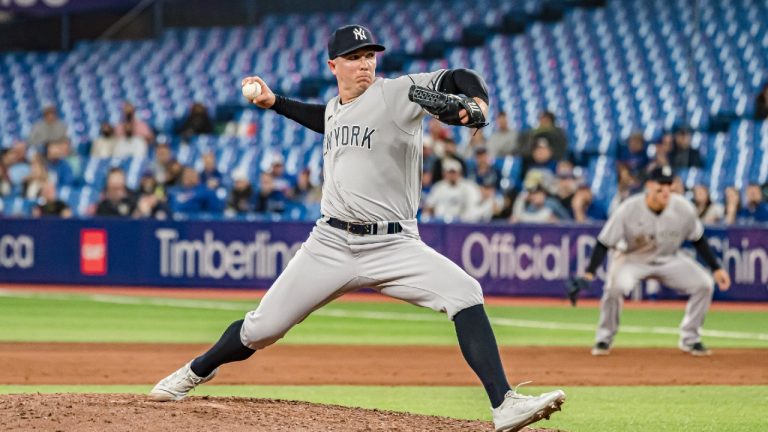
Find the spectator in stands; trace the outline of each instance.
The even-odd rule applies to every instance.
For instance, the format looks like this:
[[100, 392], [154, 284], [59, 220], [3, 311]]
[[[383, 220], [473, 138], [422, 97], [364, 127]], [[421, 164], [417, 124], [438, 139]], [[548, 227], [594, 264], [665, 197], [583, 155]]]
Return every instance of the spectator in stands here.
[[[567, 217], [571, 218], [572, 201], [580, 183], [580, 179], [575, 174], [573, 168], [564, 165], [562, 168], [558, 165], [558, 171], [556, 175], [555, 198], [559, 203], [562, 209], [566, 209]], [[561, 220], [566, 218], [561, 216]]]
[[476, 205], [472, 206], [467, 215], [463, 220], [465, 222], [481, 222], [485, 223], [489, 222], [496, 217], [502, 210], [504, 203], [503, 196], [497, 193], [497, 189], [493, 181], [485, 180], [485, 182], [479, 185], [480, 197]]
[[99, 136], [94, 139], [91, 146], [90, 156], [93, 158], [111, 158], [115, 151], [117, 140], [113, 126], [107, 121], [101, 123]]
[[[518, 222], [523, 219], [528, 220], [538, 220], [539, 216], [549, 221], [549, 215], [552, 215], [551, 220], [571, 220], [570, 207], [566, 209], [560, 202], [556, 196], [550, 196], [554, 191], [555, 195], [557, 191], [556, 179], [550, 173], [536, 170], [531, 170], [527, 174], [523, 182], [523, 191], [515, 196], [510, 217], [510, 222]], [[544, 201], [542, 205], [545, 209], [539, 207], [538, 202], [538, 196], [530, 196], [539, 189], [544, 190]], [[573, 165], [564, 164], [560, 172], [566, 172]]]
[[628, 139], [626, 148], [622, 147], [619, 162], [625, 165], [630, 171], [633, 176], [637, 176], [644, 172], [645, 168], [650, 162], [647, 153], [646, 142], [641, 132], [633, 132]]
[[480, 192], [478, 186], [472, 181], [462, 178], [462, 165], [457, 159], [447, 158], [442, 161], [442, 166], [444, 178], [434, 184], [427, 199], [424, 214], [429, 217], [433, 217], [448, 222], [470, 220], [473, 216], [473, 208], [480, 201]]
[[595, 221], [601, 221], [606, 220], [607, 216], [606, 212], [603, 206], [594, 199], [591, 189], [588, 185], [580, 185], [573, 197], [571, 210], [572, 210], [574, 222], [583, 223]]
[[53, 141], [47, 144], [46, 148], [46, 152], [48, 179], [57, 186], [72, 185], [75, 181], [75, 175], [67, 159], [68, 155], [68, 142], [65, 140]]
[[617, 163], [617, 177], [618, 181], [617, 190], [608, 207], [608, 214], [610, 215], [625, 199], [634, 194], [640, 192], [642, 185], [637, 176], [634, 175], [628, 166], [623, 163]]
[[525, 177], [529, 171], [541, 171], [545, 177], [553, 178], [556, 171], [557, 161], [554, 157], [553, 151], [547, 138], [543, 136], [539, 136], [535, 141], [532, 148], [530, 158], [524, 161], [523, 170], [523, 176]]
[[294, 178], [286, 173], [285, 169], [284, 160], [281, 154], [275, 154], [271, 162], [270, 170], [268, 171], [271, 175], [273, 184], [275, 189], [279, 190], [284, 196], [289, 197], [292, 192], [295, 182]]
[[562, 128], [558, 127], [556, 123], [556, 118], [553, 112], [545, 111], [540, 115], [538, 127], [529, 132], [528, 148], [532, 151], [537, 143], [539, 143], [541, 138], [545, 138], [552, 151], [552, 158], [556, 161], [564, 159], [567, 155], [567, 136]]
[[518, 195], [513, 211], [511, 223], [544, 223], [555, 222], [559, 220], [548, 200], [547, 190], [540, 184], [536, 184], [531, 187], [527, 187], [525, 192]]
[[148, 142], [145, 137], [134, 132], [134, 123], [126, 122], [121, 125], [121, 129], [122, 133], [118, 136], [115, 144], [113, 156], [117, 158], [126, 158], [131, 157], [139, 159], [146, 157], [148, 150]]
[[685, 195], [686, 193], [686, 189], [681, 177], [677, 175], [673, 176], [673, 181], [671, 185], [670, 191], [681, 195]]
[[501, 175], [499, 171], [493, 164], [488, 150], [484, 147], [478, 147], [475, 151], [473, 163], [470, 166], [470, 172], [468, 176], [469, 179], [474, 181], [480, 186], [490, 184], [496, 189], [500, 187]]
[[[129, 102], [125, 102], [123, 105], [123, 116], [121, 121], [116, 128], [115, 132], [118, 137], [137, 136], [143, 138], [146, 143], [153, 143], [155, 136], [150, 126], [137, 115], [134, 105]], [[126, 125], [131, 125], [130, 136], [126, 129]]]
[[643, 183], [649, 172], [650, 173], [655, 168], [661, 166], [667, 166], [671, 165], [671, 155], [674, 148], [674, 135], [670, 133], [664, 133], [658, 143], [654, 144], [654, 151], [653, 159], [646, 167], [642, 176], [637, 179]]
[[162, 185], [158, 182], [152, 169], [151, 168], [147, 168], [143, 170], [143, 171], [139, 180], [139, 188], [138, 193], [146, 195], [152, 194], [157, 196], [164, 200], [167, 199], [166, 192]]
[[68, 205], [62, 201], [58, 199], [57, 194], [56, 187], [52, 182], [47, 182], [42, 185], [40, 197], [36, 206], [32, 210], [32, 216], [38, 218], [48, 216], [54, 216], [64, 218], [69, 218], [72, 216], [72, 212]]
[[768, 204], [764, 200], [762, 189], [759, 184], [748, 184], [746, 191], [746, 201], [743, 206], [739, 211], [737, 217], [737, 222], [745, 224], [760, 223], [768, 222]]
[[12, 193], [13, 185], [10, 179], [8, 172], [8, 167], [4, 161], [6, 158], [6, 154], [10, 152], [10, 150], [4, 150], [0, 155], [0, 197], [8, 196]]
[[16, 141], [10, 148], [4, 151], [0, 157], [0, 164], [5, 164], [6, 173], [7, 177], [10, 182], [12, 187], [19, 187], [22, 183], [25, 177], [29, 175], [30, 169], [30, 164], [27, 159], [26, 154], [27, 147], [25, 141]]
[[446, 162], [451, 160], [456, 161], [461, 165], [460, 173], [467, 173], [467, 165], [464, 159], [458, 154], [456, 141], [448, 137], [443, 143], [443, 155], [435, 164], [432, 173], [432, 184], [434, 185], [443, 179], [443, 175], [445, 172], [444, 165]]
[[27, 142], [36, 152], [43, 152], [43, 146], [48, 143], [54, 141], [62, 140], [67, 138], [67, 125], [59, 119], [55, 105], [46, 105], [42, 110], [43, 118], [32, 126]]
[[503, 158], [509, 155], [520, 155], [522, 152], [518, 144], [518, 131], [509, 128], [507, 115], [504, 111], [500, 111], [496, 118], [495, 125], [495, 130], [488, 139], [485, 145], [489, 150], [492, 159], [497, 158]]
[[493, 217], [494, 220], [507, 221], [511, 220], [511, 218], [513, 211], [514, 205], [518, 196], [519, 192], [516, 187], [511, 187], [501, 191], [501, 206], [497, 213]]
[[168, 218], [170, 212], [164, 190], [158, 183], [154, 177], [154, 173], [150, 170], [145, 170], [140, 179], [138, 195], [136, 202], [136, 207], [133, 213], [133, 218], [150, 218], [160, 220], [164, 220]]
[[768, 118], [768, 82], [762, 88], [756, 99], [755, 104], [755, 119], [759, 120], [763, 120]]
[[216, 167], [216, 159], [213, 152], [207, 152], [202, 156], [203, 164], [203, 169], [201, 173], [201, 183], [210, 189], [215, 190], [222, 184], [222, 175]]
[[59, 141], [62, 147], [61, 152], [65, 155], [65, 159], [69, 165], [72, 170], [73, 175], [76, 180], [82, 177], [84, 167], [83, 158], [76, 151], [72, 151], [71, 141], [68, 139]]
[[671, 166], [676, 169], [680, 168], [701, 167], [703, 166], [702, 160], [698, 150], [691, 147], [692, 139], [692, 130], [687, 126], [682, 126], [674, 133], [674, 144], [670, 159]]
[[469, 136], [469, 140], [466, 145], [462, 148], [461, 155], [465, 160], [473, 157], [475, 153], [478, 148], [485, 148], [486, 139], [481, 129], [472, 128], [468, 130]]
[[187, 139], [194, 135], [207, 134], [212, 134], [214, 130], [213, 122], [211, 120], [207, 108], [201, 103], [195, 102], [191, 105], [189, 114], [179, 126], [176, 131], [183, 139]]
[[450, 134], [448, 130], [440, 121], [434, 118], [430, 118], [428, 125], [428, 135], [423, 138], [424, 146], [430, 146], [437, 157], [441, 159], [444, 155], [444, 145], [446, 141], [450, 139]]
[[185, 167], [177, 160], [173, 159], [168, 163], [165, 173], [166, 173], [166, 179], [163, 185], [167, 188], [178, 186], [181, 184], [183, 171]]
[[174, 159], [170, 146], [166, 143], [158, 143], [154, 152], [154, 159], [151, 166], [158, 184], [165, 185], [168, 179], [168, 170], [171, 163]]
[[268, 172], [263, 172], [260, 176], [260, 180], [259, 191], [256, 197], [256, 203], [255, 208], [256, 212], [262, 213], [281, 214], [285, 209], [287, 199], [283, 190], [279, 189], [272, 174]]
[[236, 169], [232, 174], [233, 185], [227, 205], [226, 213], [231, 216], [234, 215], [241, 215], [249, 213], [254, 210], [253, 193], [253, 188], [245, 171], [241, 169]]
[[291, 196], [293, 202], [303, 204], [310, 204], [319, 203], [321, 199], [321, 188], [313, 184], [310, 177], [311, 172], [307, 167], [300, 172], [295, 185], [294, 186]]
[[196, 170], [192, 167], [184, 167], [182, 171], [181, 182], [180, 186], [169, 191], [169, 198], [170, 206], [173, 212], [187, 215], [191, 215], [205, 213], [215, 214], [223, 211], [225, 203], [219, 199], [215, 192], [200, 183], [200, 176]]
[[705, 224], [714, 224], [719, 223], [723, 220], [725, 211], [723, 206], [721, 204], [712, 202], [708, 187], [702, 184], [698, 184], [693, 187], [693, 203], [697, 210], [700, 220]]
[[29, 199], [36, 199], [39, 197], [42, 187], [48, 180], [48, 174], [45, 162], [39, 154], [34, 156], [30, 164], [30, 169], [28, 175], [22, 180], [22, 193], [24, 198]]
[[126, 177], [124, 171], [119, 168], [112, 168], [108, 174], [105, 188], [103, 193], [103, 197], [98, 204], [95, 212], [96, 216], [111, 217], [123, 217], [128, 218], [133, 215], [136, 207], [136, 201], [133, 195], [128, 189], [126, 185]]
[[739, 192], [734, 186], [730, 186], [725, 188], [724, 194], [725, 196], [725, 223], [730, 225], [736, 223], [737, 218], [741, 209], [741, 197]]

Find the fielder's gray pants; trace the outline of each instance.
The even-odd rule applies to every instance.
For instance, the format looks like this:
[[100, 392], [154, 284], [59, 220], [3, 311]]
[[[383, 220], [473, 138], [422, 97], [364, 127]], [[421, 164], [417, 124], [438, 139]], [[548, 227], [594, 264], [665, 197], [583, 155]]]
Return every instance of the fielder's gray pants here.
[[714, 282], [710, 273], [690, 257], [680, 253], [663, 264], [652, 264], [633, 262], [625, 256], [618, 255], [610, 263], [601, 303], [600, 319], [596, 335], [596, 342], [606, 342], [611, 345], [618, 330], [623, 300], [641, 280], [648, 278], [657, 278], [663, 285], [690, 296], [686, 308], [684, 317], [680, 327], [680, 343], [688, 345], [701, 341], [700, 331], [711, 302], [714, 289]]

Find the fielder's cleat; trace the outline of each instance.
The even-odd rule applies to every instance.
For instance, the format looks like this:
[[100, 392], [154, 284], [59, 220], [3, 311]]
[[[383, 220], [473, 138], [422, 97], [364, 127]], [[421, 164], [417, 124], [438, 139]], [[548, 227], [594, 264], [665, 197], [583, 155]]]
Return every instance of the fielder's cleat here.
[[214, 378], [218, 371], [218, 368], [212, 372], [209, 376], [203, 378], [196, 375], [190, 368], [191, 361], [181, 368], [162, 380], [150, 391], [149, 395], [150, 399], [157, 401], [177, 401], [186, 397], [188, 393], [198, 385], [209, 381]]
[[593, 347], [590, 353], [594, 356], [606, 356], [610, 354], [610, 345], [606, 342], [597, 342]]
[[554, 411], [559, 411], [561, 406], [565, 400], [565, 393], [561, 390], [557, 390], [537, 396], [524, 395], [517, 393], [517, 388], [527, 383], [522, 383], [513, 390], [507, 391], [504, 401], [499, 407], [492, 409], [495, 432], [511, 432], [518, 431], [526, 426], [543, 419], [548, 419]]
[[679, 344], [679, 348], [684, 352], [688, 353], [694, 356], [709, 356], [713, 353], [700, 342], [697, 342], [692, 344], [688, 345], [681, 343]]

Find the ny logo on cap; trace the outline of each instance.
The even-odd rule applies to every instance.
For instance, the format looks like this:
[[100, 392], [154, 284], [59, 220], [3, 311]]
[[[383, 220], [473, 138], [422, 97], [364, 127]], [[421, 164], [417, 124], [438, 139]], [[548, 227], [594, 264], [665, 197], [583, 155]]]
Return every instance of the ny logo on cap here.
[[357, 27], [359, 28], [354, 29], [353, 32], [354, 35], [356, 40], [367, 40], [364, 29]]

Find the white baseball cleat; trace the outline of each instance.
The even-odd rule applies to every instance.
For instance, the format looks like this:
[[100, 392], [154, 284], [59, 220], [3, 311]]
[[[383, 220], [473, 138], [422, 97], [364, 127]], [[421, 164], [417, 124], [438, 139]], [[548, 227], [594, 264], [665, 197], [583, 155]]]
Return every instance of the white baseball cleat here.
[[590, 353], [594, 356], [605, 356], [610, 355], [610, 351], [611, 349], [610, 345], [606, 342], [597, 342], [592, 348]]
[[688, 345], [684, 344], [681, 342], [677, 345], [682, 351], [698, 357], [710, 356], [713, 353], [700, 342], [696, 342], [692, 344]]
[[549, 419], [550, 415], [556, 411], [560, 410], [566, 396], [562, 390], [557, 390], [543, 394], [539, 396], [530, 396], [517, 393], [517, 388], [529, 382], [520, 384], [506, 393], [504, 402], [498, 408], [492, 409], [493, 415], [493, 419], [496, 432], [511, 432], [518, 431], [524, 427], [543, 419]]
[[149, 393], [150, 399], [157, 401], [177, 401], [186, 397], [188, 393], [198, 385], [209, 381], [214, 378], [218, 371], [218, 368], [209, 375], [203, 378], [196, 375], [190, 368], [191, 361], [159, 382]]

